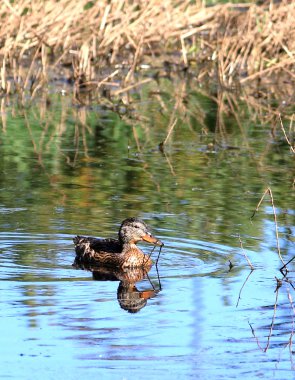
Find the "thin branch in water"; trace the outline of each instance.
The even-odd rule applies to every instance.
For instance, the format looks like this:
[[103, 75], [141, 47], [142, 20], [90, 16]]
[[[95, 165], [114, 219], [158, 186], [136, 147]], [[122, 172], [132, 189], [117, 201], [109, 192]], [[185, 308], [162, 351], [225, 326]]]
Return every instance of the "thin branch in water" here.
[[147, 272], [145, 274], [146, 277], [149, 281], [152, 287], [155, 292], [155, 294], [156, 294], [162, 290], [162, 287], [159, 274], [158, 267], [156, 266], [157, 277], [159, 289], [156, 289], [152, 282], [151, 281], [151, 280]]
[[279, 257], [283, 265], [285, 266], [285, 263], [281, 255], [279, 241], [278, 226], [276, 213], [272, 191], [270, 187], [268, 187], [264, 192], [253, 213], [253, 214], [250, 219], [252, 220], [257, 212], [258, 212], [260, 206], [266, 194], [269, 194], [273, 211], [274, 220], [275, 224], [276, 237], [277, 249]]
[[[286, 267], [287, 267], [289, 263], [293, 261], [295, 258], [295, 256], [293, 256], [287, 263], [283, 265], [280, 269], [281, 272], [284, 276], [285, 277], [287, 273], [286, 274], [287, 270]], [[286, 269], [286, 272], [283, 271]]]
[[252, 326], [248, 320], [248, 323], [251, 329], [253, 337], [255, 338], [257, 345], [261, 351], [266, 352], [267, 352], [268, 349], [270, 345], [270, 341], [272, 334], [275, 320], [277, 307], [278, 301], [278, 296], [279, 290], [282, 284], [283, 283], [276, 278], [277, 282], [277, 286], [275, 291], [276, 295], [273, 314], [271, 323], [268, 336], [267, 338], [267, 342], [265, 348], [262, 347], [257, 336], [256, 336], [254, 328]]
[[256, 214], [256, 212], [258, 212], [260, 206], [265, 196], [268, 192], [268, 188], [267, 188], [262, 196], [255, 209], [251, 217], [250, 218], [251, 222], [252, 220]]
[[236, 307], [238, 307], [240, 299], [241, 299], [241, 294], [244, 287], [251, 275], [252, 274], [254, 269], [251, 269], [251, 270], [245, 280], [239, 292], [238, 299], [236, 305]]
[[155, 287], [151, 281], [150, 276], [149, 278], [148, 272], [145, 271], [145, 276], [148, 280], [154, 291], [156, 291]]
[[295, 325], [294, 321], [295, 311], [293, 300], [288, 287], [287, 288], [288, 298], [289, 300], [292, 312], [292, 328], [289, 339], [288, 343], [290, 356], [290, 360], [292, 368], [293, 371], [295, 368], [293, 360], [293, 350], [292, 350], [294, 331], [294, 325]]
[[278, 227], [276, 213], [274, 203], [273, 197], [272, 193], [271, 188], [268, 188], [269, 196], [270, 194], [271, 201], [273, 212], [275, 224], [276, 236], [277, 247], [278, 253], [280, 259], [284, 266], [284, 264], [285, 264], [283, 260], [281, 255], [279, 242]]
[[139, 82], [126, 87], [116, 91], [114, 91], [114, 96], [117, 96], [122, 93], [127, 92], [135, 88], [143, 85], [144, 84], [151, 82], [153, 80], [150, 78], [146, 78]]
[[[295, 154], [295, 149], [292, 145], [287, 135], [282, 122], [281, 115], [279, 115], [280, 122], [282, 131], [283, 131], [286, 141], [290, 147], [290, 150], [293, 151], [291, 152]], [[291, 122], [290, 126], [291, 125], [292, 125], [293, 120], [293, 116]]]
[[162, 144], [164, 146], [167, 142], [176, 124], [178, 120], [177, 117], [171, 125], [168, 131], [168, 133], [165, 139]]
[[239, 236], [240, 247], [244, 256], [247, 261], [249, 266], [250, 266], [251, 271], [253, 271], [255, 269], [248, 257], [245, 252], [243, 248], [243, 246], [240, 235]]
[[171, 113], [170, 120], [168, 126], [168, 133], [164, 141], [159, 144], [159, 148], [162, 153], [164, 150], [164, 146], [167, 142], [178, 120], [177, 117], [175, 117], [176, 112], [183, 100], [183, 96], [181, 95], [176, 97], [178, 98], [177, 99], [174, 105], [172, 115]]
[[260, 344], [258, 337], [256, 336], [254, 328], [252, 326], [248, 320], [248, 323], [251, 329], [252, 334], [256, 341], [257, 345], [261, 351], [265, 351], [264, 350]]
[[165, 151], [163, 148], [163, 143], [161, 143], [159, 147], [160, 147], [160, 150], [162, 154], [163, 154], [166, 160], [169, 167], [170, 171], [173, 176], [176, 176], [174, 169], [170, 161], [170, 160]]
[[275, 320], [277, 307], [278, 297], [279, 290], [282, 284], [276, 277], [277, 284], [276, 291], [275, 289], [276, 297], [274, 306], [274, 310], [271, 324], [270, 329], [269, 335], [268, 335], [266, 347], [265, 347], [264, 351], [265, 353], [268, 349], [270, 344], [270, 338], [271, 338]]

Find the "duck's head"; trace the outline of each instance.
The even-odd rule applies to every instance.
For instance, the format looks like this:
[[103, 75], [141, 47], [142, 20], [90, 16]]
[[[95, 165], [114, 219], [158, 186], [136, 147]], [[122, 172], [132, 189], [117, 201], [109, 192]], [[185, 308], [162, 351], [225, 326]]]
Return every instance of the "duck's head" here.
[[126, 243], [130, 244], [134, 243], [134, 244], [140, 241], [145, 241], [157, 245], [161, 246], [165, 245], [161, 241], [157, 239], [150, 233], [146, 224], [142, 220], [135, 218], [128, 218], [122, 222], [119, 232], [119, 239], [123, 244]]

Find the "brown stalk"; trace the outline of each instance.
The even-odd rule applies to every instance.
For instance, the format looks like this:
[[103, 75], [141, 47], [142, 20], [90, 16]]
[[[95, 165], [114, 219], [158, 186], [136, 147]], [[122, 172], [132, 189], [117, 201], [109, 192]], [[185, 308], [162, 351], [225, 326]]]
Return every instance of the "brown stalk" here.
[[3, 133], [6, 133], [7, 129], [7, 120], [6, 105], [6, 101], [3, 97], [3, 99], [1, 99], [1, 115], [2, 129]]
[[174, 128], [177, 123], [178, 119], [176, 118], [172, 123], [172, 119], [169, 126], [168, 127], [168, 132], [166, 137], [164, 141], [163, 140], [163, 144], [164, 146], [167, 142]]
[[248, 257], [245, 252], [243, 248], [243, 244], [241, 240], [240, 235], [239, 236], [240, 247], [245, 258], [252, 272], [255, 269]]
[[128, 86], [125, 88], [118, 90], [115, 91], [114, 94], [116, 96], [122, 93], [130, 91], [130, 90], [147, 83], [151, 82], [152, 80], [151, 78], [147, 78], [145, 79], [144, 79], [139, 82], [132, 85]]
[[129, 71], [126, 76], [124, 81], [124, 85], [126, 85], [130, 79], [130, 78], [134, 76], [134, 74], [136, 67], [138, 63], [140, 52], [142, 50], [142, 46], [144, 38], [144, 33], [141, 37], [136, 49], [132, 65]]
[[[279, 115], [280, 122], [281, 128], [284, 134], [285, 138], [287, 142], [290, 147], [291, 152], [295, 154], [295, 146], [293, 147], [291, 143], [289, 138], [288, 137], [284, 128], [283, 123], [281, 117], [281, 115]], [[292, 129], [293, 119], [293, 114], [290, 125], [290, 130]]]
[[282, 61], [281, 61], [274, 65], [268, 68], [259, 70], [259, 71], [245, 78], [240, 79], [240, 83], [243, 84], [251, 80], [255, 79], [259, 77], [265, 76], [266, 74], [270, 74], [277, 70], [278, 69], [285, 67], [283, 66], [288, 66], [292, 64], [294, 64], [294, 58], [287, 58]]
[[276, 212], [275, 208], [274, 203], [272, 192], [270, 187], [268, 187], [264, 192], [253, 213], [253, 214], [250, 219], [252, 220], [257, 212], [258, 212], [260, 206], [263, 200], [267, 193], [270, 197], [271, 203], [273, 211], [274, 220], [275, 224], [276, 237], [277, 249], [279, 257], [284, 267], [285, 265], [285, 264], [281, 255], [279, 241], [278, 226]]
[[275, 303], [274, 306], [272, 319], [270, 327], [269, 335], [268, 335], [266, 347], [265, 346], [264, 351], [265, 353], [268, 349], [270, 344], [270, 339], [272, 335], [274, 325], [276, 314], [278, 299], [279, 290], [282, 284], [281, 285], [281, 281], [276, 278], [277, 282], [277, 285], [275, 293], [276, 293]]
[[242, 289], [243, 291], [243, 289], [250, 277], [253, 272], [254, 268], [252, 269], [251, 267], [251, 270], [247, 276], [239, 292], [238, 299], [236, 305], [237, 308], [239, 304], [239, 303], [241, 299]]
[[290, 360], [292, 367], [293, 371], [295, 368], [295, 367], [293, 359], [293, 337], [295, 332], [294, 331], [295, 323], [294, 319], [295, 315], [295, 309], [292, 297], [288, 288], [287, 289], [288, 299], [290, 304], [292, 315], [292, 328], [289, 339], [288, 344], [290, 356]]
[[31, 78], [31, 74], [38, 55], [39, 54], [39, 50], [41, 46], [41, 44], [39, 44], [39, 45], [36, 49], [35, 53], [32, 59], [31, 64], [28, 71], [26, 78], [24, 82], [23, 89], [25, 90], [27, 87], [28, 83]]
[[280, 280], [276, 279], [277, 281], [277, 286], [275, 291], [276, 295], [271, 324], [269, 330], [269, 334], [268, 334], [266, 346], [263, 348], [259, 341], [258, 337], [257, 337], [254, 329], [250, 323], [249, 321], [248, 323], [251, 329], [253, 337], [255, 338], [257, 345], [261, 351], [266, 352], [268, 349], [270, 345], [270, 341], [272, 334], [273, 331], [276, 314], [278, 299], [279, 288], [281, 287], [281, 283]]
[[[125, 62], [132, 67], [126, 76], [126, 82], [131, 78], [138, 63], [146, 53], [142, 46], [148, 46], [150, 52], [172, 53], [182, 52], [178, 59], [178, 63], [184, 62], [189, 65], [191, 57], [201, 60], [203, 54], [191, 53], [190, 48], [206, 46], [206, 57], [218, 57], [217, 65], [220, 84], [231, 86], [237, 78], [242, 84], [282, 72], [292, 72], [294, 65], [295, 8], [291, 1], [282, 1], [272, 5], [240, 4], [235, 5], [229, 4], [207, 7], [200, 1], [196, 2], [184, 1], [180, 2], [152, 0], [145, 2], [138, 0], [130, 2], [124, 1], [110, 2], [106, 0], [96, 1], [91, 9], [84, 9], [85, 2], [70, 0], [49, 1], [37, 0], [22, 0], [12, 3], [7, 0], [3, 0], [0, 4], [1, 23], [0, 28], [0, 57], [10, 59], [14, 57], [17, 67], [27, 64], [26, 57], [38, 61], [40, 56], [33, 56], [42, 42], [54, 54], [54, 62], [70, 60], [70, 52], [73, 48], [80, 53], [78, 65], [83, 73], [90, 79], [98, 81], [94, 76], [93, 66], [100, 67], [102, 61], [106, 65]], [[25, 80], [25, 88], [33, 73], [30, 69]], [[43, 68], [43, 78], [49, 69], [47, 61]], [[200, 77], [205, 73], [212, 75], [207, 65]], [[47, 81], [39, 81], [41, 88]]]
[[[119, 74], [119, 70], [117, 68], [116, 70], [112, 72], [112, 73], [108, 75], [102, 80], [97, 83], [97, 86], [98, 88], [107, 83], [108, 83], [108, 80], [113, 78], [117, 75]], [[114, 84], [113, 82], [112, 85]]]

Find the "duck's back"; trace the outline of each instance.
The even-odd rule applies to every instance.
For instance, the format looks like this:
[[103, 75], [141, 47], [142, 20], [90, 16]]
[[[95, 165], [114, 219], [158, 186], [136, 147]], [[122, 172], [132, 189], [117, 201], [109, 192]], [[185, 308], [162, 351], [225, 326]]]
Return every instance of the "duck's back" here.
[[118, 254], [122, 252], [122, 244], [118, 240], [114, 239], [99, 239], [91, 237], [77, 236], [73, 239], [75, 246], [75, 250], [77, 258], [87, 260], [91, 260], [91, 257], [95, 254], [103, 255], [112, 254]]
[[75, 246], [75, 250], [76, 254], [75, 263], [79, 265], [83, 264], [107, 267], [116, 268], [133, 268], [150, 266], [152, 262], [149, 256], [144, 254], [135, 244], [131, 245], [126, 244], [123, 246], [118, 240], [112, 239], [99, 239], [91, 237], [77, 236], [73, 239]]

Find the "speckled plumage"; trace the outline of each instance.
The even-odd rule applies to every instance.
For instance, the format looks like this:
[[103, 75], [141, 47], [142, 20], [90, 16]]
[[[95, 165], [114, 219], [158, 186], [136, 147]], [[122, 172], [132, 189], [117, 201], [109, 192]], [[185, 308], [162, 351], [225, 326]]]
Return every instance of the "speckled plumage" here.
[[121, 268], [129, 268], [146, 267], [151, 266], [152, 262], [149, 256], [144, 254], [135, 244], [139, 241], [146, 241], [156, 245], [162, 246], [163, 244], [149, 233], [148, 229], [145, 223], [139, 219], [135, 218], [131, 218], [124, 220], [120, 227], [118, 239], [99, 239], [91, 237], [76, 236], [73, 240], [74, 240], [76, 255], [76, 261], [108, 267]]

